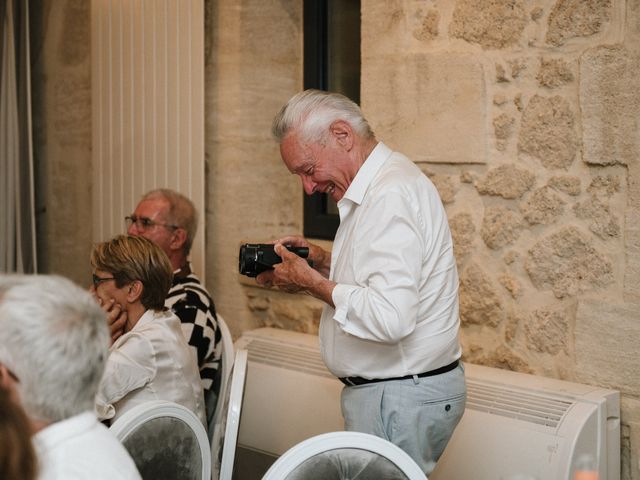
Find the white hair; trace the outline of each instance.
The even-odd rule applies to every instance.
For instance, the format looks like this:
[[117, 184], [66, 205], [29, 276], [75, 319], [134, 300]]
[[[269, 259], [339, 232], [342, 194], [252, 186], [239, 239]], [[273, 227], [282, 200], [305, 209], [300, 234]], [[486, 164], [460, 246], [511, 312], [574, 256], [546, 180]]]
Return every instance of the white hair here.
[[328, 135], [331, 124], [339, 119], [348, 123], [356, 134], [366, 139], [372, 139], [374, 135], [367, 121], [364, 117], [359, 106], [354, 102], [341, 94], [312, 89], [308, 89], [293, 96], [282, 108], [275, 117], [272, 126], [272, 134], [280, 144], [289, 131], [294, 130], [299, 134], [301, 142], [308, 143], [320, 141]]
[[41, 275], [20, 276], [16, 275], [0, 275], [0, 362], [13, 371], [20, 381], [16, 385], [24, 409], [32, 419], [50, 422], [57, 422], [88, 410], [93, 411], [97, 390], [104, 371], [110, 337], [105, 315], [90, 294], [67, 279], [59, 276]]

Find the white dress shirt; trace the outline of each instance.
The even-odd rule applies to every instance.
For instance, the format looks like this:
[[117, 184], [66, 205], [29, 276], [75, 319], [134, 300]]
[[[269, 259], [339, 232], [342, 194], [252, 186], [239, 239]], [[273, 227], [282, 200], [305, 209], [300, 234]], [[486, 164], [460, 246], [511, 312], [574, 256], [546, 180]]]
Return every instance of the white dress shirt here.
[[195, 353], [188, 345], [182, 332], [179, 319], [172, 312], [147, 310], [131, 330], [117, 339], [111, 347], [104, 374], [96, 400], [96, 410], [100, 419], [110, 419], [112, 423], [125, 412], [138, 404], [152, 400], [166, 400], [180, 404], [192, 411], [205, 423], [203, 392]]
[[407, 158], [379, 142], [358, 172], [338, 205], [340, 221], [332, 252], [330, 278], [337, 283], [331, 295], [336, 308], [325, 305], [320, 326], [320, 339], [323, 358], [330, 371], [338, 377], [357, 376], [368, 378], [389, 378], [428, 371], [450, 364], [462, 355], [458, 339], [459, 325], [458, 278], [451, 236], [444, 208], [434, 184]]
[[98, 422], [93, 412], [86, 412], [65, 420], [54, 423], [37, 433], [34, 437], [34, 445], [38, 456], [39, 480], [137, 480], [141, 478], [132, 459], [122, 445], [105, 426]]

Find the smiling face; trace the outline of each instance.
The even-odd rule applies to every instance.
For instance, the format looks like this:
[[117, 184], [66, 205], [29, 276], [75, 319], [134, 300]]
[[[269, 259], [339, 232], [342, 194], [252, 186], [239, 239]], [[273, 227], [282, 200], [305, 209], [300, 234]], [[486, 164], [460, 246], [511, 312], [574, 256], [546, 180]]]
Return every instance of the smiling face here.
[[304, 144], [300, 142], [298, 135], [295, 131], [291, 131], [282, 141], [280, 147], [282, 159], [290, 172], [300, 177], [306, 194], [311, 195], [316, 192], [323, 192], [329, 194], [334, 201], [338, 202], [344, 195], [355, 175], [358, 167], [350, 156], [350, 149], [345, 148], [345, 142], [338, 137], [332, 130], [323, 145], [319, 142]]

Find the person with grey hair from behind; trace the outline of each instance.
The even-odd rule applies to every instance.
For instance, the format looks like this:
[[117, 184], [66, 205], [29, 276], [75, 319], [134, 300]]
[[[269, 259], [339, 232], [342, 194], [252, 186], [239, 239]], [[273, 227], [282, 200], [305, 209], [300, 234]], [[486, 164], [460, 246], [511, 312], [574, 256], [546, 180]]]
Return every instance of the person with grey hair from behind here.
[[94, 412], [95, 397], [105, 368], [109, 343], [109, 331], [105, 315], [90, 294], [63, 277], [39, 275], [32, 276], [0, 275], [0, 386], [7, 389], [15, 400], [21, 404], [28, 416], [38, 459], [39, 480], [68, 479], [141, 479], [131, 457], [115, 437], [98, 421]]
[[[359, 106], [343, 95], [315, 90], [307, 90], [292, 97], [274, 118], [272, 133], [279, 143], [282, 160], [290, 173], [299, 176], [306, 194], [325, 192], [337, 203], [340, 221], [331, 252], [298, 236], [287, 236], [276, 240], [274, 250], [284, 260], [256, 278], [259, 284], [276, 287], [287, 292], [305, 292], [325, 302], [319, 332], [322, 357], [331, 372], [345, 384], [340, 398], [346, 429], [377, 435], [391, 441], [409, 454], [428, 476], [434, 468], [464, 411], [466, 391], [459, 338], [458, 278], [452, 240], [445, 211], [435, 186], [410, 159], [376, 139]], [[309, 248], [309, 263], [286, 249], [285, 245]]]

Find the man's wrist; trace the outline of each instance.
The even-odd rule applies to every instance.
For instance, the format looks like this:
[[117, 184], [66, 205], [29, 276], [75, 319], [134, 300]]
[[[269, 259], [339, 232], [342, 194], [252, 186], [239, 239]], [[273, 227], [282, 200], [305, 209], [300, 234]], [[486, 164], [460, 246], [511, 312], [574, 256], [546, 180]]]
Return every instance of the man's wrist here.
[[319, 274], [318, 273], [318, 278], [314, 282], [311, 288], [307, 290], [312, 296], [321, 300], [326, 303], [332, 307], [334, 306], [332, 295], [333, 290], [337, 284], [333, 281], [330, 280]]

